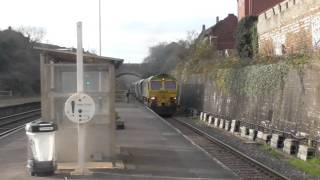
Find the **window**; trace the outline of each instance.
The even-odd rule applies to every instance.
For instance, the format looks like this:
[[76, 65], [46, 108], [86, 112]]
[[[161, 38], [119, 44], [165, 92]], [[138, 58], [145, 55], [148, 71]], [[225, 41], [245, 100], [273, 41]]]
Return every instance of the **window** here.
[[160, 90], [162, 87], [162, 82], [160, 81], [151, 81], [151, 90]]
[[176, 82], [174, 81], [166, 81], [165, 84], [165, 89], [171, 90], [175, 90], [176, 88]]

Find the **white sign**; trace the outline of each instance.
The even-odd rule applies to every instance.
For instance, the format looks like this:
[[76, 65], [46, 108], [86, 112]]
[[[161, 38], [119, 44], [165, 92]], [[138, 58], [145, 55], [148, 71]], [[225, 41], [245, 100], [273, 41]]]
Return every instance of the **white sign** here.
[[273, 40], [274, 44], [275, 52], [276, 55], [283, 55], [283, 47], [285, 43], [286, 39], [285, 35], [281, 34], [276, 34], [278, 35], [273, 36]]
[[69, 120], [75, 123], [86, 123], [90, 121], [93, 117], [95, 113], [95, 103], [93, 99], [88, 95], [84, 93], [76, 93], [69, 97], [65, 103], [65, 109], [64, 107], [65, 113], [66, 115]]
[[312, 34], [313, 47], [315, 48], [319, 48], [320, 46], [320, 16], [317, 16], [313, 18], [311, 22]]

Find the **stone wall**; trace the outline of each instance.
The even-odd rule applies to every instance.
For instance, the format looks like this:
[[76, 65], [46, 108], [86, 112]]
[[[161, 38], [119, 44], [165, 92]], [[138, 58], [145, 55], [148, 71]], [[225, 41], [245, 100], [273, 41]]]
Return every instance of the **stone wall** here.
[[288, 53], [295, 53], [303, 49], [311, 49], [319, 47], [320, 37], [320, 0], [287, 0], [262, 13], [259, 17], [257, 26], [259, 38], [260, 53], [264, 54], [269, 53], [277, 55], [282, 55]]
[[[302, 132], [309, 134], [316, 138], [320, 138], [320, 64], [311, 64], [301, 68], [290, 67], [283, 81], [278, 81], [275, 89], [266, 90], [264, 93], [259, 93], [252, 95], [241, 93], [243, 86], [236, 84], [244, 82], [244, 78], [248, 79], [253, 77], [243, 76], [249, 71], [238, 70], [239, 72], [234, 78], [232, 83], [228, 85], [233, 87], [232, 90], [226, 90], [218, 86], [219, 82], [213, 77], [207, 74], [199, 75], [194, 75], [188, 78], [188, 82], [181, 84], [181, 98], [180, 102], [182, 106], [186, 106], [209, 112], [215, 113], [235, 119], [238, 119], [257, 124], [262, 124], [263, 122], [270, 121], [273, 127], [280, 130]], [[260, 66], [256, 69], [269, 69]], [[253, 71], [256, 68], [250, 67]]]

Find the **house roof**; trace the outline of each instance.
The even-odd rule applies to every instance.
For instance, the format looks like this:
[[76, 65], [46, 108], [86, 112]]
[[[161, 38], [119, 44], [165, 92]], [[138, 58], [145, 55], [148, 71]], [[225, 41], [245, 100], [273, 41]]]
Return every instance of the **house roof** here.
[[209, 27], [211, 28], [205, 29], [203, 26], [203, 30], [197, 39], [197, 42], [200, 42], [209, 38], [211, 43], [211, 37], [214, 38], [215, 44], [216, 42], [216, 47], [218, 50], [233, 49], [234, 49], [235, 45], [235, 40], [234, 35], [236, 28], [238, 24], [238, 17], [233, 14], [229, 14], [226, 18], [218, 22], [213, 26]]
[[[38, 50], [42, 53], [51, 57], [56, 61], [59, 62], [75, 62], [76, 60], [76, 52], [73, 51], [69, 49], [54, 49], [39, 47], [34, 47], [34, 49]], [[120, 66], [123, 62], [124, 60], [122, 59], [110, 57], [99, 56], [94, 54], [88, 53], [83, 53], [83, 56], [84, 62], [90, 63], [94, 62], [103, 63], [113, 63], [116, 67], [116, 68]]]
[[227, 21], [232, 20], [236, 23], [233, 24], [237, 24], [238, 21], [237, 16], [236, 16], [233, 14], [229, 14], [226, 18], [220, 21], [213, 26], [209, 28], [204, 32], [202, 33], [204, 33], [203, 36], [217, 35], [216, 33], [217, 29], [224, 25]]

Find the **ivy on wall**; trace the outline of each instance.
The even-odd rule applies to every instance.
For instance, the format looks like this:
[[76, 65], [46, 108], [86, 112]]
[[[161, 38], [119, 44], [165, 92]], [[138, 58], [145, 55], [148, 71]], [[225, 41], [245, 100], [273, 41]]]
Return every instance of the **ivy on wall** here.
[[256, 25], [258, 18], [257, 16], [248, 16], [242, 19], [241, 19], [237, 27], [235, 36], [236, 42], [236, 48], [240, 57], [244, 59], [250, 58], [250, 59], [254, 57], [255, 54], [258, 50], [258, 38]]
[[280, 87], [281, 83], [284, 83], [289, 71], [290, 67], [286, 62], [281, 62], [276, 64], [260, 65], [246, 66], [248, 67], [233, 69], [219, 69], [210, 72], [210, 76], [214, 81], [218, 88], [228, 93], [235, 93], [241, 95], [251, 96], [255, 96], [271, 92], [271, 91]]

